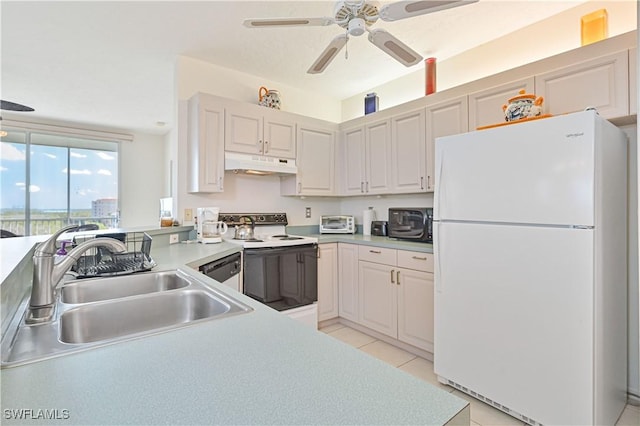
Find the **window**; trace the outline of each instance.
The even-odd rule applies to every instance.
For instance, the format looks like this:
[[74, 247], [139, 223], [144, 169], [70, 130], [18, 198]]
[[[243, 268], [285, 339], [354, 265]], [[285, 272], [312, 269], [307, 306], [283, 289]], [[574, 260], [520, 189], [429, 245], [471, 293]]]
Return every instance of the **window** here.
[[50, 234], [68, 224], [94, 224], [101, 228], [114, 228], [118, 223], [118, 142], [96, 140], [31, 131], [5, 130], [0, 143], [0, 229], [19, 235], [33, 235]]

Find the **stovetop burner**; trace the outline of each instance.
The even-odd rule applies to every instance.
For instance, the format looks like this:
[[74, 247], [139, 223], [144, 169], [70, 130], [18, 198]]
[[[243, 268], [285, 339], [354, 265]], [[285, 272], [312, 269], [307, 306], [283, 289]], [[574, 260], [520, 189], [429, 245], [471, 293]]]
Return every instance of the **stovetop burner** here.
[[285, 235], [273, 235], [272, 238], [282, 240], [294, 240], [303, 239], [303, 237], [293, 236], [288, 235], [284, 234]]

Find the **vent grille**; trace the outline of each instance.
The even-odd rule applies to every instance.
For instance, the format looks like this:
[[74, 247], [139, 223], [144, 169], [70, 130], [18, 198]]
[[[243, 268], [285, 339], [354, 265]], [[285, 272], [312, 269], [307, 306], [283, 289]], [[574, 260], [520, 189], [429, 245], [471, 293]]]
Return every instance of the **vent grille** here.
[[502, 411], [533, 426], [543, 426], [543, 424], [529, 417], [523, 415], [513, 410], [508, 407], [490, 399], [481, 394], [476, 392], [453, 381], [446, 378], [447, 384], [465, 393]]

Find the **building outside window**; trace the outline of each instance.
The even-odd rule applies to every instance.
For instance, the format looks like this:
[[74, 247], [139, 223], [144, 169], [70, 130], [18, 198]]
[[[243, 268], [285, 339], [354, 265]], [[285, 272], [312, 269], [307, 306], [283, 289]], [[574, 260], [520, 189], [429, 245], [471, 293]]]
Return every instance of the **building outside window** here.
[[100, 229], [118, 227], [118, 142], [59, 135], [36, 131], [3, 129], [0, 145], [0, 229], [18, 235], [35, 235], [50, 234], [69, 224], [85, 225], [94, 223]]

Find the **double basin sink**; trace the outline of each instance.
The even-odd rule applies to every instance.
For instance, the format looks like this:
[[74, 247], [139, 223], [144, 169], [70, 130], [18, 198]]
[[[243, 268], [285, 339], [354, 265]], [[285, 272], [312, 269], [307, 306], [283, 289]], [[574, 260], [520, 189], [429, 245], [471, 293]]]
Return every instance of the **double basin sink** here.
[[234, 315], [250, 312], [252, 308], [205, 284], [201, 280], [179, 269], [171, 271], [141, 273], [123, 276], [70, 281], [61, 286], [57, 294], [54, 318], [51, 322], [32, 325], [25, 324], [23, 313], [29, 308], [27, 299], [2, 340], [2, 368], [67, 354], [109, 344], [168, 331], [205, 321], [224, 318]]

